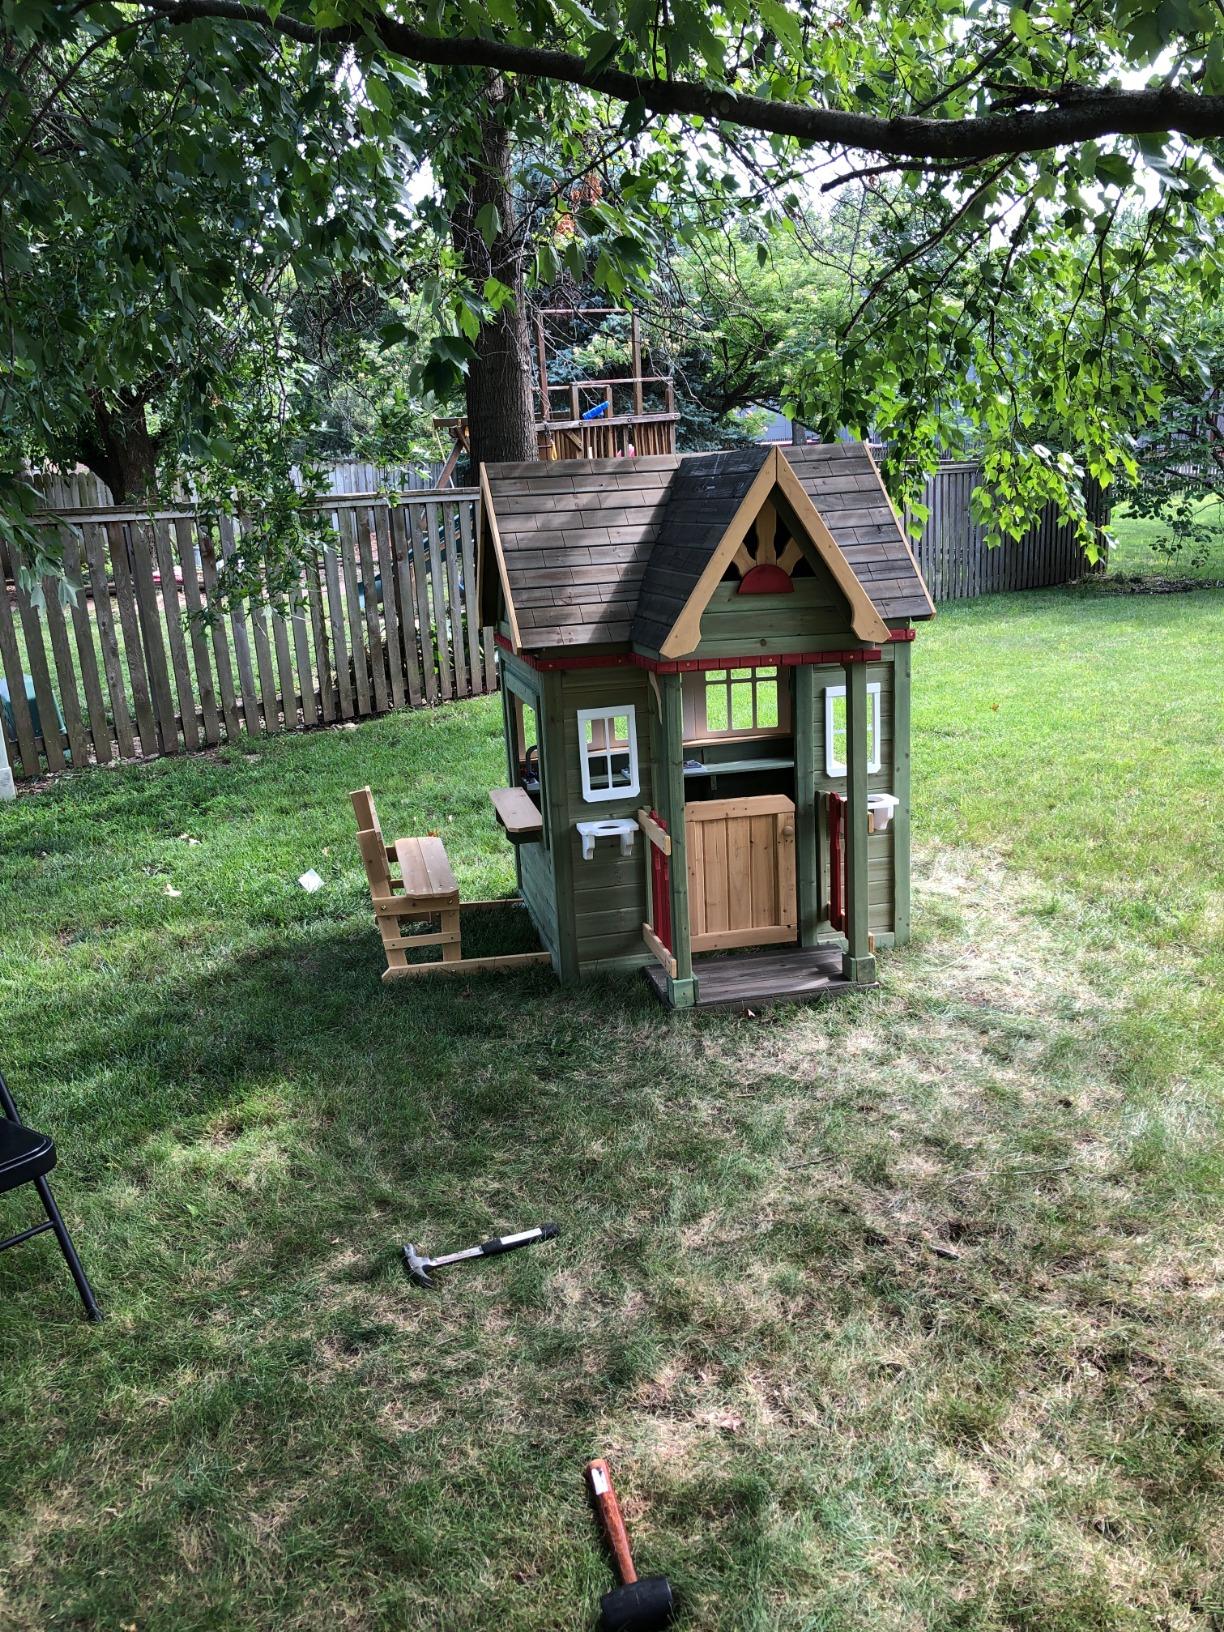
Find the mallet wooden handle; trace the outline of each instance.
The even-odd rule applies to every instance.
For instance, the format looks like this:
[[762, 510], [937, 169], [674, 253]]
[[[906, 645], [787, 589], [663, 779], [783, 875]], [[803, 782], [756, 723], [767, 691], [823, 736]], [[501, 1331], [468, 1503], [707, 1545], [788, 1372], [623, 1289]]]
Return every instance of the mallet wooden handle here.
[[618, 1572], [624, 1584], [629, 1585], [637, 1581], [637, 1574], [632, 1561], [626, 1528], [623, 1520], [606, 1461], [602, 1459], [595, 1459], [588, 1463], [585, 1471], [592, 1499], [597, 1511], [608, 1545], [614, 1556]]

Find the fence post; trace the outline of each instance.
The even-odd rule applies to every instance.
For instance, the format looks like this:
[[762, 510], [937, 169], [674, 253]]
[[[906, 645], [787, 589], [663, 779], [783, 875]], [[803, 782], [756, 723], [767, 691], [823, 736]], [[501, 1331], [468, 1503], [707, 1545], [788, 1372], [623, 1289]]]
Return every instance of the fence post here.
[[14, 800], [16, 795], [15, 782], [8, 758], [6, 734], [2, 724], [0, 724], [0, 800]]

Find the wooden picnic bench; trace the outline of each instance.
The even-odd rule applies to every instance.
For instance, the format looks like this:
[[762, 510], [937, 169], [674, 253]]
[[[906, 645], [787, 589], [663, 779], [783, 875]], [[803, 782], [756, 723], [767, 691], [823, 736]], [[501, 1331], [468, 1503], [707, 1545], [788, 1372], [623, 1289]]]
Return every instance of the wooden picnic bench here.
[[[510, 969], [550, 962], [547, 951], [462, 959], [459, 889], [442, 840], [435, 835], [402, 838], [387, 846], [369, 787], [350, 794], [358, 826], [358, 842], [388, 966], [383, 981], [433, 972], [470, 972], [485, 969]], [[407, 954], [411, 949], [439, 946], [440, 961], [409, 962]], [[462, 903], [466, 909], [521, 905], [519, 898]], [[402, 921], [417, 921], [428, 919], [427, 930], [403, 934]]]

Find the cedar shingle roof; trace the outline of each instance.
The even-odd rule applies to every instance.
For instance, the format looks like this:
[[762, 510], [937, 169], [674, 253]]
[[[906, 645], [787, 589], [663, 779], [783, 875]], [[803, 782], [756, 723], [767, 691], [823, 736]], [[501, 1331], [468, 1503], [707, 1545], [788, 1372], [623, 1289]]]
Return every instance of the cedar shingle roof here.
[[933, 617], [934, 608], [912, 552], [898, 522], [871, 455], [862, 442], [793, 446], [782, 451], [871, 599], [885, 619]]
[[[628, 642], [641, 581], [665, 511], [669, 482], [681, 460], [679, 454], [635, 458], [489, 465], [483, 468], [523, 648]], [[482, 571], [485, 590], [496, 578], [496, 568], [488, 556], [488, 536], [482, 536]], [[483, 534], [490, 530], [486, 514]], [[489, 602], [482, 596], [486, 617]]]
[[[730, 452], [601, 460], [491, 465], [483, 468], [487, 494], [481, 544], [483, 603], [486, 617], [497, 570], [490, 547], [495, 533], [521, 646], [529, 650], [561, 646], [637, 643], [659, 650], [772, 448], [753, 447]], [[782, 450], [877, 610], [885, 620], [932, 616], [933, 606], [869, 454], [861, 444], [824, 444]]]
[[684, 458], [672, 476], [658, 539], [651, 549], [632, 628], [633, 642], [658, 651], [687, 603], [697, 580], [716, 550], [764, 462], [774, 455], [771, 447], [754, 446], [746, 449]]

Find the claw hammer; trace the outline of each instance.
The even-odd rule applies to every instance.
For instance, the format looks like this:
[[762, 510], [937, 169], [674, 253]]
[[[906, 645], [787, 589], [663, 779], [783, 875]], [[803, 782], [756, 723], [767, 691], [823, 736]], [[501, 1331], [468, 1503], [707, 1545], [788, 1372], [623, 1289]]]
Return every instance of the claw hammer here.
[[446, 1255], [426, 1257], [418, 1252], [412, 1242], [404, 1246], [403, 1253], [410, 1276], [420, 1286], [430, 1288], [435, 1285], [428, 1271], [457, 1262], [493, 1256], [533, 1244], [538, 1241], [553, 1239], [559, 1234], [559, 1227], [554, 1221], [525, 1231], [488, 1240], [476, 1246]]

